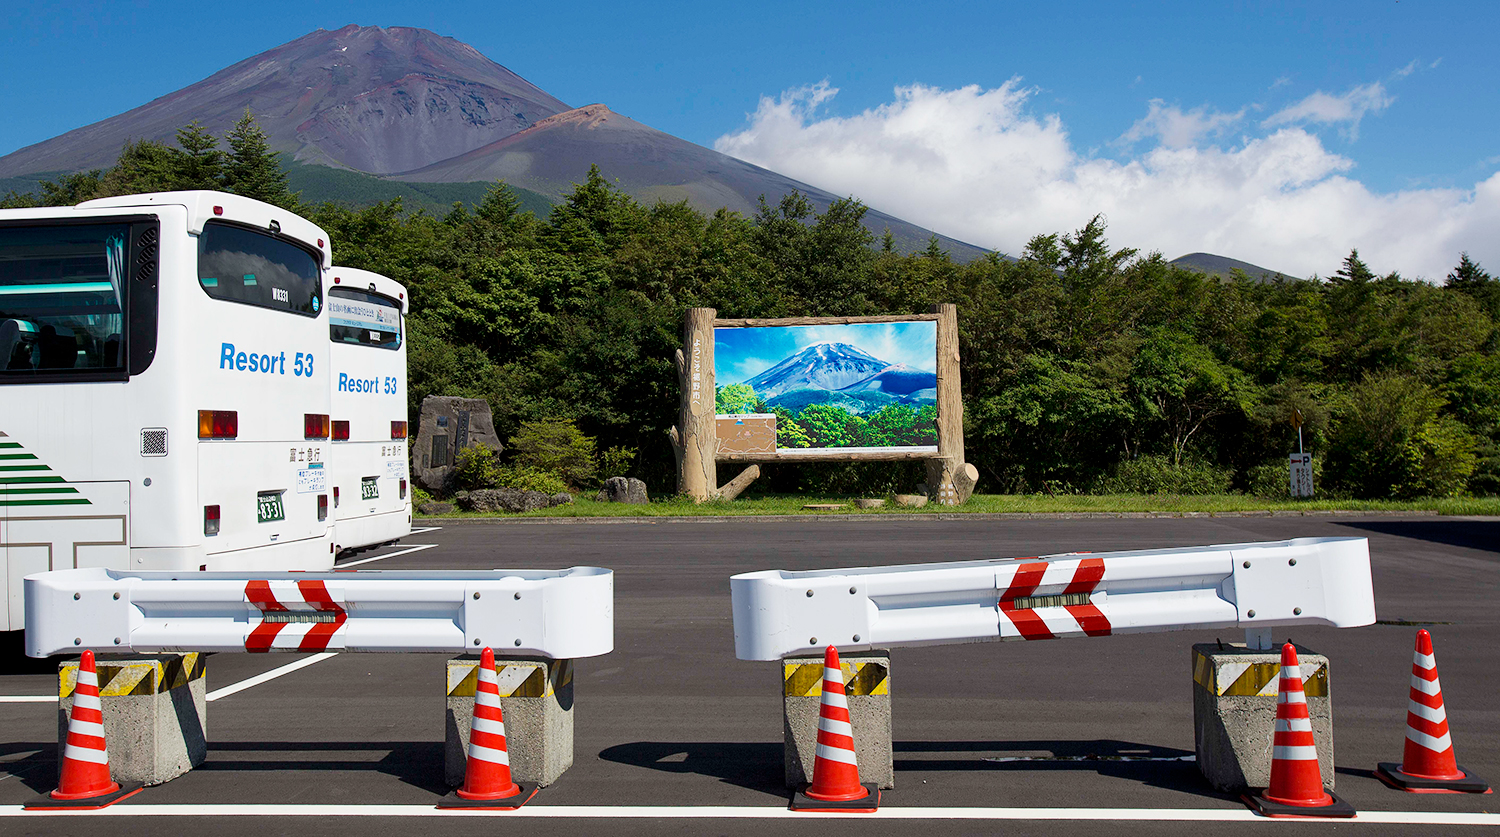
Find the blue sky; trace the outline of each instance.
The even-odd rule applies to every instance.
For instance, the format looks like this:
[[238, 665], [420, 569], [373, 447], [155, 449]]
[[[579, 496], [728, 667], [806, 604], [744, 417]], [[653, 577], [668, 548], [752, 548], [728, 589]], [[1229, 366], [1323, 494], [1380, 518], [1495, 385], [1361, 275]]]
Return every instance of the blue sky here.
[[916, 370], [936, 372], [935, 322], [921, 322], [811, 326], [738, 328], [715, 328], [715, 381], [718, 386], [744, 382], [810, 345], [823, 342], [842, 342], [853, 346], [881, 360], [896, 364], [904, 364]]
[[1075, 229], [1103, 211], [1115, 242], [1175, 256], [1204, 249], [1302, 275], [1332, 273], [1352, 245], [1378, 270], [1440, 278], [1464, 250], [1500, 270], [1500, 70], [1500, 3], [1407, 0], [1302, 3], [967, 3], [546, 4], [334, 2], [117, 3], [7, 4], [0, 60], [11, 118], [0, 124], [0, 154], [129, 109], [306, 32], [349, 24], [419, 26], [464, 41], [571, 105], [601, 102], [648, 125], [771, 168], [963, 239], [1015, 254], [1032, 234]]

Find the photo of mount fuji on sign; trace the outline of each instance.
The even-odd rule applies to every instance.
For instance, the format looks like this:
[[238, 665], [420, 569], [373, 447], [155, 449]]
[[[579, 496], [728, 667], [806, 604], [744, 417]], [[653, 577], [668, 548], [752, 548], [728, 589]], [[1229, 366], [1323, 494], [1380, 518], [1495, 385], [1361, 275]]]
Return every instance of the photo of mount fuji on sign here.
[[775, 416], [776, 448], [820, 449], [848, 452], [852, 449], [923, 448], [936, 445], [936, 328], [932, 321], [715, 329], [715, 372], [718, 415], [725, 416]]

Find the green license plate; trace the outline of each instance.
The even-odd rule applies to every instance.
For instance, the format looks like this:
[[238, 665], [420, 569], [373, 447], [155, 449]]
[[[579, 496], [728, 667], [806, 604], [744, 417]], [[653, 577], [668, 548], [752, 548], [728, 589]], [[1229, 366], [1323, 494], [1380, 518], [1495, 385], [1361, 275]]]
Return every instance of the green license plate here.
[[379, 495], [378, 482], [378, 478], [362, 478], [361, 487], [361, 496], [362, 500], [378, 499]]
[[281, 492], [262, 492], [258, 494], [257, 507], [257, 519], [259, 523], [281, 521], [285, 519], [284, 507]]

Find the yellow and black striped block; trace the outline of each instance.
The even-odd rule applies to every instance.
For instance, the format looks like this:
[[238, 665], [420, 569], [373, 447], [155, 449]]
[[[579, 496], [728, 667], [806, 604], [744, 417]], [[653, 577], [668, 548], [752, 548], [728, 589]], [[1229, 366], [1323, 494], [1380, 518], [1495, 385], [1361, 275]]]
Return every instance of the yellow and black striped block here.
[[[1194, 649], [1194, 681], [1214, 696], [1260, 696], [1277, 697], [1280, 668], [1279, 662], [1253, 662], [1230, 659], [1222, 660], [1217, 665], [1206, 655]], [[1327, 697], [1329, 693], [1327, 662], [1303, 663], [1301, 667], [1304, 692], [1309, 697]]]
[[[550, 697], [573, 681], [573, 660], [556, 660], [549, 663], [542, 661], [516, 661], [500, 659], [495, 662], [500, 697], [535, 698]], [[447, 697], [475, 697], [479, 660], [449, 659], [447, 666]]]
[[[159, 658], [118, 660], [100, 659], [95, 661], [101, 697], [124, 696], [139, 696], [163, 693], [188, 685], [193, 681], [203, 679], [206, 673], [206, 655], [196, 652]], [[59, 672], [59, 699], [71, 698], [76, 686], [79, 662], [71, 660]]]
[[[845, 683], [846, 694], [850, 696], [889, 696], [889, 669], [885, 663], [873, 661], [855, 661], [841, 660], [841, 670]], [[792, 660], [783, 660], [784, 697], [817, 697], [821, 695], [821, 684], [823, 672], [823, 663], [821, 659], [816, 661]]]

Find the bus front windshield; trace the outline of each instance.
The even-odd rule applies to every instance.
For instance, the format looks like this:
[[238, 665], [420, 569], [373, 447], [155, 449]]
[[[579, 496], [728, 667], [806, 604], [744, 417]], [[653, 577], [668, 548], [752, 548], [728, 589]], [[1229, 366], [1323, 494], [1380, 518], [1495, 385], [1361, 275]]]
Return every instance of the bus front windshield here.
[[77, 369], [100, 371], [123, 369], [122, 334], [130, 225], [123, 223], [0, 226], [0, 379]]
[[333, 287], [329, 293], [330, 334], [332, 342], [362, 345], [388, 349], [399, 349], [402, 343], [401, 308], [396, 302], [379, 294], [351, 288]]

